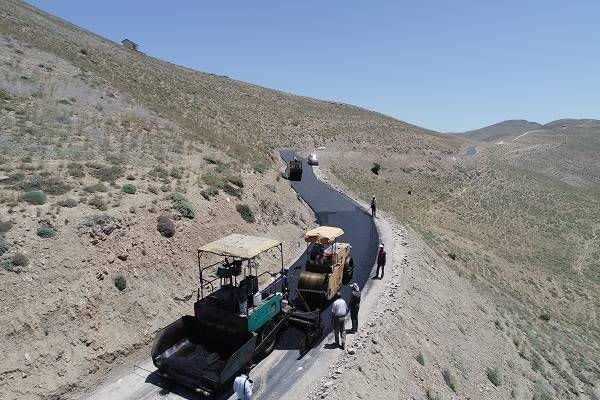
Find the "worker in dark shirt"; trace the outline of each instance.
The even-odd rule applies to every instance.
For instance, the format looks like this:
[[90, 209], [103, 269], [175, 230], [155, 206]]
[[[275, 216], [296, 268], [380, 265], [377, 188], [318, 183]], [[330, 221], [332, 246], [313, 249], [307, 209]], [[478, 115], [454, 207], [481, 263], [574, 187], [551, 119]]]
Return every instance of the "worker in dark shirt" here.
[[357, 283], [353, 283], [351, 286], [352, 291], [349, 303], [352, 325], [351, 333], [356, 333], [358, 328], [358, 318], [359, 310], [360, 306], [361, 296], [360, 288]]
[[[377, 258], [377, 269], [376, 273], [375, 278], [378, 278], [383, 279], [384, 275], [384, 271], [386, 262], [386, 253], [384, 249], [384, 245], [380, 244], [378, 253]], [[381, 277], [379, 277], [379, 272], [381, 268]]]

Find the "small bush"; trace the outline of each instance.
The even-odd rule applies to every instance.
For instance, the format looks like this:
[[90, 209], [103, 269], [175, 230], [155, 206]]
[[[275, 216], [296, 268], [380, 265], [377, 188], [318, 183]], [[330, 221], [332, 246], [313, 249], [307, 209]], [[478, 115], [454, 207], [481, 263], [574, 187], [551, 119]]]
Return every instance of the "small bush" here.
[[6, 233], [10, 231], [12, 229], [13, 223], [10, 221], [0, 221], [0, 234]]
[[208, 188], [203, 190], [199, 193], [207, 200], [209, 200], [213, 197], [218, 195], [219, 194], [219, 190], [215, 188], [211, 187]]
[[262, 163], [258, 163], [254, 165], [254, 171], [258, 173], [263, 174], [268, 170], [268, 166], [266, 164]]
[[59, 206], [67, 208], [73, 208], [77, 206], [79, 204], [77, 200], [72, 198], [65, 198], [67, 199], [60, 200], [58, 203]]
[[443, 370], [442, 371], [442, 375], [445, 382], [450, 389], [456, 393], [458, 385], [457, 384], [457, 380], [456, 378], [449, 369], [445, 369]]
[[10, 272], [17, 272], [19, 271], [15, 271], [15, 267], [11, 259], [7, 259], [0, 261], [0, 268], [2, 268]]
[[225, 181], [221, 176], [213, 174], [214, 173], [207, 173], [202, 176], [203, 181], [210, 187], [214, 188], [221, 189], [225, 186]]
[[70, 176], [78, 178], [82, 178], [86, 175], [85, 173], [84, 166], [78, 163], [69, 163], [67, 166], [67, 170]]
[[223, 189], [225, 193], [226, 193], [237, 198], [241, 198], [243, 193], [242, 189], [239, 188], [228, 183], [228, 184], [225, 185]]
[[108, 187], [104, 184], [100, 182], [95, 184], [84, 187], [84, 191], [91, 193], [100, 192], [104, 193], [108, 191]]
[[240, 188], [242, 188], [245, 186], [241, 177], [237, 176], [229, 175], [226, 179], [228, 182]]
[[249, 206], [245, 204], [239, 204], [235, 206], [237, 211], [246, 222], [250, 223], [254, 223], [255, 221], [254, 213], [253, 212]]
[[46, 203], [47, 198], [46, 194], [42, 191], [38, 190], [33, 190], [27, 192], [22, 196], [23, 200], [31, 204], [38, 205], [42, 205]]
[[426, 362], [425, 358], [423, 353], [419, 353], [416, 358], [416, 361], [423, 366], [425, 366]]
[[503, 380], [502, 371], [497, 367], [493, 368], [489, 368], [486, 370], [486, 374], [491, 383], [495, 385], [497, 387], [502, 385]]
[[91, 168], [94, 168], [91, 172], [92, 176], [96, 177], [98, 179], [104, 182], [114, 182], [119, 178], [123, 176], [124, 171], [122, 166], [118, 165], [109, 165], [111, 166], [104, 165], [90, 164]]
[[373, 166], [371, 168], [371, 172], [376, 175], [379, 175], [379, 173], [381, 169], [381, 165], [378, 163], [373, 163]]
[[182, 167], [172, 167], [169, 174], [172, 177], [176, 179], [181, 179], [183, 176], [184, 168]]
[[551, 317], [549, 313], [548, 312], [544, 312], [540, 314], [539, 318], [544, 321], [546, 322], [550, 321]]
[[176, 227], [174, 223], [168, 215], [161, 215], [157, 221], [157, 229], [162, 236], [169, 238], [174, 236], [176, 229]]
[[126, 289], [127, 285], [125, 277], [123, 275], [119, 274], [114, 279], [114, 284], [116, 288], [120, 291], [122, 291]]
[[28, 257], [24, 254], [20, 252], [17, 252], [12, 256], [11, 261], [13, 265], [18, 266], [24, 267], [28, 265], [29, 261]]
[[147, 190], [149, 190], [147, 191], [153, 194], [158, 194], [158, 188], [156, 186], [150, 185], [149, 185]]
[[96, 194], [93, 198], [88, 201], [88, 205], [97, 209], [103, 211], [107, 210], [107, 205], [105, 201], [102, 196]]
[[0, 256], [1, 256], [6, 253], [7, 253], [10, 247], [6, 239], [5, 238], [0, 236]]
[[127, 183], [128, 184], [124, 184], [121, 189], [122, 191], [123, 192], [129, 194], [135, 194], [137, 191], [137, 189], [135, 185]]
[[179, 193], [173, 193], [171, 196], [172, 204], [172, 208], [177, 211], [178, 211], [180, 215], [186, 218], [191, 219], [195, 218], [195, 210], [191, 203], [187, 200], [183, 194]]
[[42, 186], [45, 192], [52, 195], [61, 195], [67, 193], [73, 188], [65, 182], [59, 177], [47, 177], [42, 181]]
[[428, 388], [426, 391], [426, 396], [427, 400], [442, 400], [442, 397], [438, 392]]
[[151, 177], [163, 179], [164, 180], [169, 178], [169, 174], [168, 171], [163, 168], [159, 166], [156, 166], [148, 173]]
[[42, 238], [51, 238], [55, 236], [56, 232], [53, 228], [44, 226], [43, 227], [39, 227], [37, 230], [37, 235]]

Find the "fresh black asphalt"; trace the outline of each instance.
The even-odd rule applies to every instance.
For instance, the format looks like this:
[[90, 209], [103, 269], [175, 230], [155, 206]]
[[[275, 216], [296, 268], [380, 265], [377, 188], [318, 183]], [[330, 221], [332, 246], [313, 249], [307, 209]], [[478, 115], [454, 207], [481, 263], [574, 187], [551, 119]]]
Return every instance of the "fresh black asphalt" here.
[[[345, 234], [337, 240], [351, 244], [355, 267], [352, 281], [358, 283], [362, 289], [371, 277], [372, 267], [375, 263], [379, 240], [379, 236], [371, 215], [353, 200], [322, 182], [316, 177], [311, 167], [303, 160], [303, 173], [301, 181], [291, 181], [291, 186], [315, 213], [319, 225], [337, 226], [343, 229]], [[285, 331], [278, 343], [278, 348], [291, 350], [274, 367], [270, 368], [268, 376], [264, 381], [267, 387], [263, 388], [261, 399], [277, 399], [284, 398], [286, 392], [302, 373], [310, 368], [310, 364], [316, 359], [316, 348], [299, 360], [299, 351], [293, 349], [298, 349], [293, 332]], [[306, 252], [290, 269], [289, 285], [293, 291], [297, 276], [304, 266], [306, 258]], [[330, 306], [322, 312], [322, 319], [325, 329], [325, 337], [331, 331], [330, 320]], [[290, 151], [281, 151], [282, 160], [287, 162], [294, 157], [294, 153]], [[342, 293], [343, 297], [348, 301], [350, 293], [349, 287], [345, 287]], [[336, 348], [328, 351], [341, 351]]]

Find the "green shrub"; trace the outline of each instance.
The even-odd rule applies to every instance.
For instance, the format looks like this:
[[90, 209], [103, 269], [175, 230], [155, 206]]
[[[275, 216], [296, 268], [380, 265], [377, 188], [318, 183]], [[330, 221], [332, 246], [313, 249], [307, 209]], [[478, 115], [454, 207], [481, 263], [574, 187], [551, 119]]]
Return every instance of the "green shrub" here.
[[7, 252], [9, 252], [8, 251], [10, 247], [7, 241], [4, 237], [0, 236], [0, 256], [1, 256]]
[[491, 383], [498, 387], [502, 385], [503, 378], [502, 373], [502, 371], [497, 367], [493, 368], [489, 368], [486, 370], [486, 374]]
[[187, 200], [183, 194], [179, 193], [173, 193], [171, 196], [172, 208], [178, 212], [182, 216], [186, 218], [191, 219], [195, 218], [195, 210], [191, 203]]
[[254, 213], [253, 212], [249, 206], [245, 204], [239, 204], [235, 206], [237, 211], [246, 222], [250, 223], [254, 223], [255, 221]]
[[137, 191], [137, 189], [135, 185], [127, 183], [128, 184], [124, 184], [121, 189], [122, 191], [123, 192], [129, 194], [135, 194]]
[[37, 235], [42, 238], [51, 238], [55, 236], [56, 232], [53, 228], [45, 226], [41, 227], [40, 226], [37, 230]]
[[38, 190], [33, 190], [27, 192], [23, 194], [22, 199], [27, 202], [31, 204], [37, 205], [41, 205], [46, 203], [47, 198], [46, 194], [42, 191]]
[[61, 199], [57, 204], [61, 207], [69, 208], [73, 208], [75, 207], [79, 204], [77, 200], [72, 198]]
[[10, 272], [15, 272], [15, 267], [11, 259], [5, 259], [0, 262], [0, 267]]
[[100, 182], [95, 184], [84, 187], [84, 191], [91, 193], [100, 192], [104, 193], [108, 191], [108, 187], [104, 184]]
[[20, 252], [17, 252], [12, 256], [11, 261], [13, 265], [18, 266], [24, 267], [28, 265], [29, 264], [29, 260], [27, 256]]
[[371, 168], [371, 172], [374, 174], [378, 175], [381, 169], [381, 165], [378, 163], [373, 163], [373, 166]]
[[416, 361], [423, 366], [425, 366], [426, 362], [425, 358], [423, 353], [419, 353], [416, 358]]
[[120, 291], [126, 290], [127, 284], [125, 277], [123, 275], [119, 274], [114, 279], [114, 284], [116, 288]]
[[0, 221], [0, 234], [6, 233], [12, 229], [13, 223], [10, 221]]

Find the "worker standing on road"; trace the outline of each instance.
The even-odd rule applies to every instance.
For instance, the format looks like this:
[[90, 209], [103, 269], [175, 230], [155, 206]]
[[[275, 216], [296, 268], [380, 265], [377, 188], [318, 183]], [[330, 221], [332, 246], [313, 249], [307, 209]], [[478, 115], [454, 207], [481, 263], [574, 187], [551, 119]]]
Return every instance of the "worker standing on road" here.
[[251, 400], [252, 398], [253, 381], [249, 377], [247, 374], [247, 370], [239, 376], [235, 378], [234, 383], [234, 391], [236, 396], [238, 400]]
[[356, 334], [358, 327], [358, 318], [359, 310], [360, 306], [361, 296], [360, 288], [356, 282], [351, 285], [352, 291], [350, 302], [350, 311], [352, 326], [351, 332]]
[[345, 347], [345, 318], [348, 313], [348, 309], [347, 305], [345, 301], [341, 296], [340, 291], [336, 295], [336, 300], [333, 302], [331, 311], [332, 313], [333, 326], [334, 330], [335, 342], [337, 346], [340, 346], [340, 335], [341, 337], [341, 348], [344, 349]]
[[[385, 252], [383, 243], [381, 244], [380, 244], [378, 253], [377, 258], [377, 269], [375, 278], [378, 278], [383, 279], [384, 275], [384, 271], [386, 262], [386, 252]], [[379, 277], [379, 272], [381, 268], [381, 277]]]
[[372, 198], [370, 208], [371, 206], [372, 217], [375, 218], [376, 218], [376, 207], [377, 209], [376, 203], [376, 199], [374, 195]]

